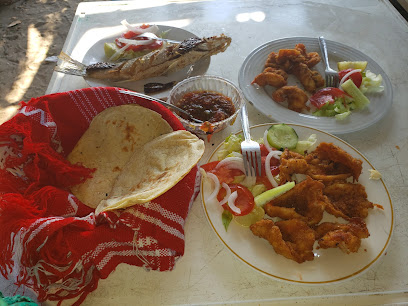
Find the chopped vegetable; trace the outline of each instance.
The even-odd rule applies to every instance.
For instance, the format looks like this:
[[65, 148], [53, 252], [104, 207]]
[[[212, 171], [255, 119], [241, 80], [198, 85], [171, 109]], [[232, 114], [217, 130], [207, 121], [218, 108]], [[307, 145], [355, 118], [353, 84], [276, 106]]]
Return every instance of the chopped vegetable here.
[[255, 197], [255, 204], [258, 206], [262, 206], [277, 197], [288, 191], [294, 187], [295, 186], [295, 182], [288, 182], [284, 184], [275, 188], [268, 190], [265, 192]]
[[338, 69], [339, 71], [351, 68], [354, 69], [361, 69], [361, 71], [363, 71], [365, 70], [368, 63], [366, 62], [368, 61], [342, 61], [337, 63]]
[[339, 71], [339, 76], [340, 80], [339, 87], [341, 87], [341, 86], [346, 80], [351, 79], [357, 87], [360, 87], [362, 82], [362, 76], [361, 69], [354, 69], [350, 68], [345, 70]]
[[309, 98], [311, 104], [319, 109], [321, 108], [328, 103], [335, 103], [336, 98], [342, 98], [348, 95], [345, 92], [338, 88], [332, 87], [327, 87], [317, 91], [314, 95]]
[[224, 141], [222, 149], [219, 150], [217, 156], [219, 161], [223, 159], [229, 154], [235, 151], [236, 152], [240, 152], [240, 147], [243, 140], [243, 136], [241, 135], [237, 135], [231, 134], [231, 135], [227, 137]]
[[229, 225], [232, 220], [233, 216], [231, 212], [228, 210], [224, 210], [222, 214], [222, 222], [226, 231], [228, 230]]
[[364, 109], [370, 102], [368, 98], [361, 92], [353, 82], [351, 79], [348, 80], [342, 84], [342, 89], [346, 92], [352, 97], [357, 109]]
[[272, 125], [268, 130], [267, 139], [270, 145], [278, 150], [282, 150], [286, 148], [293, 149], [297, 146], [298, 136], [295, 130], [291, 127], [285, 124], [278, 124], [276, 125]]
[[240, 225], [245, 227], [249, 227], [251, 225], [264, 218], [265, 214], [265, 212], [263, 208], [259, 206], [255, 206], [253, 210], [248, 214], [244, 216], [235, 216], [234, 215], [233, 220]]
[[381, 179], [382, 176], [380, 172], [376, 170], [372, 169], [369, 169], [370, 173], [369, 179], [373, 180], [377, 180]]
[[317, 138], [316, 134], [311, 134], [308, 138], [307, 140], [302, 140], [298, 141], [296, 148], [293, 151], [303, 155], [308, 151], [312, 151], [316, 145], [317, 143]]
[[362, 79], [362, 84], [360, 88], [360, 90], [364, 93], [378, 93], [384, 91], [384, 86], [382, 86], [382, 76], [379, 74], [377, 75], [368, 70], [367, 70], [364, 75]]

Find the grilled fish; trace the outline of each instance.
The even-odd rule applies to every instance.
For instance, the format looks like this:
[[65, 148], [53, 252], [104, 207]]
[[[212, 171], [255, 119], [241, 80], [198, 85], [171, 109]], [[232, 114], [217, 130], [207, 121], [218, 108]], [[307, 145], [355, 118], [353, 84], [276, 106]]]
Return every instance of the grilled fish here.
[[103, 62], [87, 65], [85, 65], [73, 59], [62, 51], [58, 58], [62, 60], [61, 65], [56, 66], [54, 70], [60, 72], [73, 75], [79, 75], [85, 77], [99, 79], [104, 79], [114, 81], [135, 81], [163, 75], [169, 73], [177, 71], [202, 59], [225, 51], [231, 43], [231, 38], [223, 34], [216, 36], [205, 38], [190, 38], [185, 40], [178, 44], [172, 44], [166, 47], [152, 52], [140, 57], [118, 63], [111, 63]]

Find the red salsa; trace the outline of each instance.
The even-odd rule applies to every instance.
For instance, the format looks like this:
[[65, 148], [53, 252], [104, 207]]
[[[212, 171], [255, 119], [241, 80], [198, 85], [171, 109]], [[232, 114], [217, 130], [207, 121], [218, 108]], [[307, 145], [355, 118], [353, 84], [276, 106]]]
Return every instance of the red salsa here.
[[[177, 106], [178, 106], [193, 116], [194, 118], [212, 123], [216, 122], [221, 121], [229, 117], [235, 113], [235, 108], [232, 100], [228, 97], [217, 92], [209, 91], [201, 90], [203, 91], [196, 91], [190, 92], [186, 94], [178, 101]], [[180, 114], [181, 117], [188, 119], [186, 115]]]

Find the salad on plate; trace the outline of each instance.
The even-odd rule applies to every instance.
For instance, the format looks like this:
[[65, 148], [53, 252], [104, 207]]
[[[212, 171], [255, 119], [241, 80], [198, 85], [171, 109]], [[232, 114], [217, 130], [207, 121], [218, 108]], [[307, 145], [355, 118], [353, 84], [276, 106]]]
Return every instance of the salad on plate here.
[[353, 110], [361, 110], [366, 108], [370, 102], [368, 95], [380, 93], [384, 91], [384, 87], [382, 84], [382, 78], [381, 74], [375, 74], [369, 70], [366, 70], [367, 65], [367, 61], [343, 61], [337, 63], [340, 82], [338, 88], [330, 87], [323, 88], [319, 90], [309, 98], [309, 103], [312, 110], [312, 114], [316, 116], [334, 117], [338, 120], [342, 120], [348, 117]]
[[165, 41], [163, 39], [167, 35], [167, 31], [159, 33], [160, 31], [159, 27], [155, 25], [144, 24], [140, 25], [132, 25], [127, 22], [127, 20], [124, 20], [120, 23], [128, 29], [113, 41], [115, 42], [106, 42], [104, 45], [105, 56], [107, 57], [109, 62], [125, 59], [130, 59], [142, 56], [148, 53], [161, 48], [165, 45]]

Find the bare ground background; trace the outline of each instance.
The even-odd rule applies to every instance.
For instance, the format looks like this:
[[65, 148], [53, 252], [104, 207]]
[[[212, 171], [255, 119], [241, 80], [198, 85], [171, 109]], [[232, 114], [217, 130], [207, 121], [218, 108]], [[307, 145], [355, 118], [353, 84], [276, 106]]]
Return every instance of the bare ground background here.
[[46, 90], [56, 63], [44, 61], [48, 57], [58, 55], [62, 48], [67, 35], [78, 4], [84, 1], [76, 0], [0, 0], [0, 124], [9, 119], [18, 107], [20, 101], [28, 101], [32, 98], [43, 95]]

